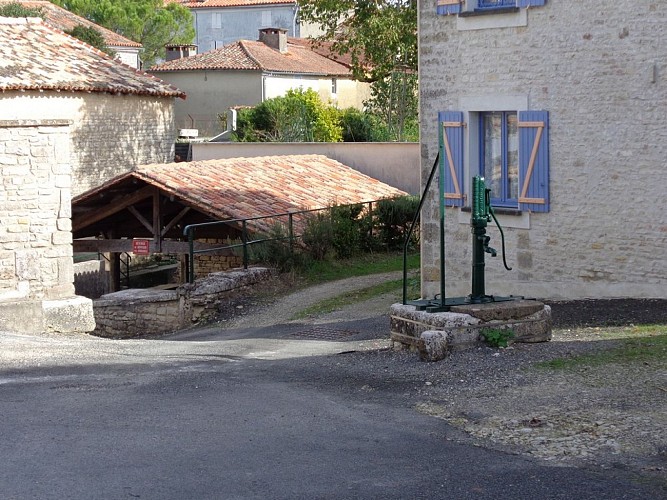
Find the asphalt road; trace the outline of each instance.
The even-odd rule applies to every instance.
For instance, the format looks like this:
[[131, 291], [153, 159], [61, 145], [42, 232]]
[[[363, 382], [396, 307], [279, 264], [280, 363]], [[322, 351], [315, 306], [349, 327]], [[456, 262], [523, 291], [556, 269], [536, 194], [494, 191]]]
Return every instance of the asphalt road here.
[[0, 333], [0, 499], [417, 499], [640, 499], [664, 497], [665, 492], [622, 476], [566, 467], [553, 467], [538, 461], [460, 443], [457, 432], [442, 421], [417, 413], [399, 397], [363, 397], [363, 392], [345, 389], [349, 381], [329, 369], [320, 376], [314, 368], [319, 357], [371, 346], [372, 341], [326, 342], [298, 339], [289, 328], [257, 331], [217, 332], [213, 329], [155, 340], [118, 341], [85, 337], [33, 337]]

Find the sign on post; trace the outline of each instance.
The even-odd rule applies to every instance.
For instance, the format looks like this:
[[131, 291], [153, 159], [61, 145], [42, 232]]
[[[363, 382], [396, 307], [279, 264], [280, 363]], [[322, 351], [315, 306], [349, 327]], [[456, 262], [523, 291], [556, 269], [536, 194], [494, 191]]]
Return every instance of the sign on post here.
[[150, 241], [152, 240], [146, 239], [133, 239], [132, 252], [136, 255], [150, 255]]

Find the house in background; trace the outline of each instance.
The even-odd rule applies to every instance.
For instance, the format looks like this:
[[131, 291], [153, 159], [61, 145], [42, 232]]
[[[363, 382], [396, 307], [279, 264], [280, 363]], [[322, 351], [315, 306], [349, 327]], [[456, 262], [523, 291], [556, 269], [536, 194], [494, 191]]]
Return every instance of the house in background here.
[[168, 0], [180, 3], [190, 9], [194, 19], [195, 37], [195, 42], [200, 53], [219, 48], [239, 40], [253, 40], [260, 29], [267, 28], [278, 28], [285, 29], [289, 37], [307, 37], [319, 34], [319, 30], [309, 25], [302, 24], [298, 16], [298, 2], [294, 0]]
[[316, 90], [324, 102], [331, 102], [341, 108], [353, 107], [362, 108], [363, 102], [371, 96], [369, 83], [354, 80], [349, 66], [319, 54], [310, 47], [297, 43], [292, 43], [284, 29], [260, 29], [259, 41], [241, 40], [215, 50], [159, 64], [149, 70], [186, 92], [189, 98], [185, 101], [176, 103], [176, 124], [178, 128], [199, 129], [199, 135], [214, 136], [223, 131], [219, 118], [230, 108], [238, 106], [252, 106], [271, 98], [282, 96], [290, 89], [299, 88]]
[[113, 177], [131, 169], [138, 164], [171, 161], [174, 155], [174, 142], [176, 135], [174, 124], [174, 99], [185, 97], [183, 92], [148, 74], [122, 64], [96, 49], [54, 28], [40, 19], [22, 19], [2, 18], [0, 36], [11, 43], [0, 45], [0, 120], [33, 120], [54, 119], [70, 121], [70, 161], [72, 168], [72, 191], [75, 195], [96, 186]]
[[[523, 295], [544, 298], [667, 297], [667, 261], [660, 251], [667, 248], [667, 199], [663, 182], [667, 152], [667, 52], [663, 44], [667, 34], [667, 3], [658, 1], [604, 0], [585, 2], [577, 0], [425, 0], [419, 3], [419, 55], [422, 179], [426, 179], [439, 150], [445, 179], [446, 296], [470, 294], [471, 256], [470, 225], [471, 177], [484, 175], [506, 236], [509, 273], [497, 259], [487, 258], [487, 293]], [[428, 299], [440, 292], [439, 195], [431, 190], [422, 215], [422, 294]], [[491, 246], [500, 247], [500, 234], [490, 226]]]
[[139, 43], [131, 40], [75, 14], [48, 1], [42, 0], [0, 0], [0, 3], [18, 3], [28, 8], [35, 9], [40, 9], [44, 14], [46, 22], [52, 26], [62, 31], [69, 31], [79, 25], [96, 29], [102, 36], [107, 46], [115, 52], [115, 58], [127, 65], [137, 69], [141, 68], [140, 53], [143, 46]]

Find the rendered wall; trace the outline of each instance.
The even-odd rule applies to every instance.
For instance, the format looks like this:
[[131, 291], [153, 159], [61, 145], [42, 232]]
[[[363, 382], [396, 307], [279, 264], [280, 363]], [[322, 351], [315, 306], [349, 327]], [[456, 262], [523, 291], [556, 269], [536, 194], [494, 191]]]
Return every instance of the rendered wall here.
[[208, 143], [193, 143], [192, 160], [201, 160], [244, 157], [303, 154], [321, 154], [338, 161], [360, 172], [411, 194], [419, 194], [419, 145], [415, 143], [232, 143]]
[[[436, 15], [436, 0], [420, 1], [419, 14], [422, 183], [426, 179], [438, 150], [438, 111], [463, 111], [468, 121], [474, 112], [497, 106], [512, 109], [547, 110], [550, 114], [550, 212], [503, 217], [511, 272], [504, 271], [500, 260], [487, 258], [487, 293], [526, 295], [546, 298], [617, 297], [667, 297], [667, 261], [663, 254], [667, 244], [667, 206], [664, 177], [667, 170], [667, 51], [664, 44], [667, 34], [667, 3], [654, 0], [602, 0], [590, 3], [577, 0], [548, 0], [546, 5], [510, 14], [464, 17]], [[469, 215], [455, 207], [446, 210], [446, 246], [447, 296], [470, 294], [471, 261]], [[432, 193], [423, 213], [422, 269], [423, 293], [429, 298], [440, 291], [439, 232], [438, 197]], [[475, 134], [466, 130], [465, 168], [467, 184], [474, 173]], [[490, 230], [492, 246], [500, 247], [498, 231]]]
[[[255, 41], [259, 36], [259, 28], [282, 28], [288, 30], [288, 37], [300, 36], [299, 29], [295, 21], [295, 5], [281, 6], [273, 6], [267, 5], [255, 7], [205, 9], [199, 8], [190, 10], [193, 15], [196, 34], [195, 42], [198, 46], [198, 53], [206, 52], [241, 39]], [[214, 18], [216, 14], [221, 17]]]
[[71, 121], [70, 140], [69, 146], [72, 171], [72, 196], [77, 195], [141, 164], [173, 162], [176, 132], [174, 127], [173, 98], [165, 98], [133, 95], [127, 96], [95, 93], [5, 92], [0, 97], [0, 120], [39, 119], [44, 116], [52, 116]]

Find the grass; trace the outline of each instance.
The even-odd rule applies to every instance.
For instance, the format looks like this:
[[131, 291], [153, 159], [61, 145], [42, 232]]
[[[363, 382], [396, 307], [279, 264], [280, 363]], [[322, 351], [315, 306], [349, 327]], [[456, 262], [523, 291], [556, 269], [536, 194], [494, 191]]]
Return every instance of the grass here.
[[576, 368], [584, 365], [589, 366], [597, 366], [611, 364], [636, 364], [660, 362], [667, 363], [667, 325], [643, 325], [626, 329], [629, 336], [621, 339], [619, 346], [609, 350], [589, 355], [584, 355], [572, 358], [559, 358], [537, 364], [538, 367], [554, 369], [567, 369]]
[[[361, 276], [396, 271], [401, 271], [403, 268], [403, 257], [402, 253], [399, 254], [376, 253], [363, 255], [357, 258], [344, 260], [313, 262], [309, 268], [299, 273], [307, 285], [326, 282], [357, 276]], [[416, 254], [408, 255], [407, 264], [408, 269], [418, 269], [420, 264], [420, 256], [417, 252]]]

